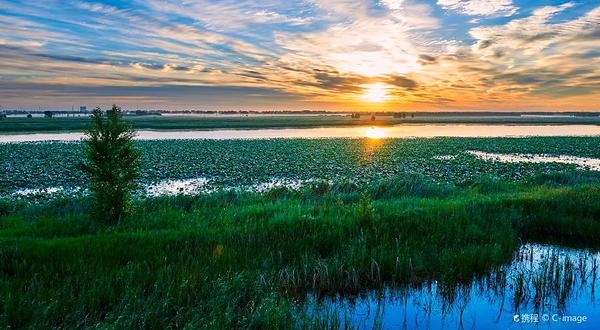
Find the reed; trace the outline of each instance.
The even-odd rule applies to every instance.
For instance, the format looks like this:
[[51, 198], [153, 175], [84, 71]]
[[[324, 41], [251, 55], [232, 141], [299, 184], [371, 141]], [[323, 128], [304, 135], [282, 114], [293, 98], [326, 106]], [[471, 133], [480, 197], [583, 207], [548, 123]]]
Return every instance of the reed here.
[[[0, 326], [14, 328], [81, 328], [85, 327], [152, 328], [184, 327], [214, 329], [245, 328], [311, 328], [350, 326], [340, 314], [315, 315], [305, 303], [307, 294], [351, 296], [365, 290], [414, 286], [437, 280], [441, 288], [471, 283], [475, 277], [485, 276], [511, 259], [519, 238], [579, 240], [598, 243], [600, 231], [596, 213], [600, 208], [600, 191], [593, 185], [559, 187], [518, 185], [499, 193], [484, 193], [468, 188], [448, 194], [434, 195], [415, 193], [373, 197], [376, 186], [338, 188], [334, 185], [315, 194], [314, 188], [261, 193], [243, 192], [220, 192], [212, 194], [167, 196], [141, 199], [135, 202], [135, 212], [114, 226], [98, 223], [86, 210], [87, 197], [57, 199], [43, 204], [15, 204], [0, 219]], [[559, 262], [551, 256], [542, 275], [518, 274], [513, 301], [517, 306], [529, 301], [541, 301], [550, 294], [560, 301], [567, 301], [581, 273], [574, 261]], [[534, 278], [535, 288], [529, 289], [530, 278]]]

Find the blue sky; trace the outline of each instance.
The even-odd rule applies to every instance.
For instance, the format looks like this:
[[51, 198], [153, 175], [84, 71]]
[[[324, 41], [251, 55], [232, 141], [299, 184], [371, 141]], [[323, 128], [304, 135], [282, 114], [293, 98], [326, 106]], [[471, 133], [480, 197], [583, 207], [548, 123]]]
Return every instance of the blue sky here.
[[36, 109], [42, 107], [70, 109], [72, 105], [107, 106], [115, 102], [126, 108], [167, 109], [237, 109], [272, 110], [285, 109], [382, 110], [600, 110], [600, 3], [592, 1], [434, 0], [269, 0], [223, 1], [201, 0], [177, 1], [162, 0], [106, 1], [65, 0], [11, 1], [0, 0], [0, 103], [3, 109], [14, 108]]

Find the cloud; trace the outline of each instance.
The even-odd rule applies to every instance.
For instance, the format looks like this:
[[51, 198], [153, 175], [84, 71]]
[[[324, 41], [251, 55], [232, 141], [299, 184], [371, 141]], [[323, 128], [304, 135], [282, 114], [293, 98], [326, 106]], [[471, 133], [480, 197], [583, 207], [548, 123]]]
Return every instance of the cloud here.
[[412, 90], [416, 88], [418, 84], [415, 80], [402, 76], [397, 75], [397, 76], [391, 75], [393, 76], [388, 76], [388, 79], [385, 79], [384, 82], [390, 85], [404, 88], [408, 90]]
[[[27, 93], [37, 102], [66, 101], [72, 99], [106, 101], [113, 92], [116, 101], [136, 102], [170, 108], [195, 107], [247, 108], [257, 106], [288, 108], [367, 109], [369, 105], [363, 102], [364, 85], [382, 84], [390, 99], [379, 109], [493, 109], [560, 106], [598, 109], [592, 99], [600, 94], [600, 44], [600, 7], [572, 3], [541, 7], [524, 6], [518, 19], [508, 18], [518, 10], [511, 1], [439, 0], [437, 5], [460, 14], [475, 16], [456, 22], [420, 0], [242, 0], [188, 0], [136, 0], [127, 2], [23, 0], [22, 5], [0, 0], [0, 81], [3, 86], [16, 86], [0, 93], [12, 102], [27, 99]], [[480, 24], [493, 17], [503, 24], [485, 26]], [[48, 15], [57, 11], [66, 13], [49, 21]]]
[[[421, 54], [418, 59], [423, 68], [419, 73], [419, 91], [426, 91], [429, 95], [438, 93], [452, 99], [459, 100], [462, 108], [474, 108], [485, 103], [490, 108], [497, 108], [507, 104], [512, 108], [550, 110], [557, 110], [591, 108], [590, 100], [600, 96], [600, 60], [600, 44], [592, 37], [600, 33], [600, 7], [588, 11], [567, 20], [554, 20], [555, 16], [575, 6], [568, 3], [560, 6], [548, 6], [535, 9], [529, 17], [511, 20], [502, 25], [474, 27], [468, 33], [476, 40], [472, 45], [464, 44], [452, 45], [442, 52]], [[453, 108], [458, 102], [450, 102], [446, 105]]]
[[437, 4], [444, 9], [456, 11], [462, 14], [474, 16], [512, 16], [517, 12], [519, 8], [514, 6], [511, 0], [437, 0]]
[[326, 15], [330, 15], [333, 17], [337, 17], [341, 16], [346, 18], [355, 19], [359, 19], [368, 17], [371, 9], [367, 1], [355, 0], [306, 0], [315, 5], [321, 9]]
[[388, 74], [405, 74], [419, 69], [417, 53], [428, 41], [426, 37], [431, 30], [438, 26], [438, 19], [431, 16], [431, 9], [428, 5], [416, 4], [410, 1], [384, 0], [371, 7], [369, 1], [350, 1], [337, 0], [333, 1], [313, 1], [328, 14], [332, 12], [337, 13], [336, 19], [321, 30], [304, 32], [275, 32], [275, 41], [285, 52], [294, 52], [294, 60], [308, 65], [315, 60], [321, 67], [333, 67], [343, 73], [351, 73], [372, 77]]
[[407, 0], [381, 0], [381, 4], [385, 7], [387, 7], [392, 17], [402, 23], [412, 28], [423, 29], [432, 29], [440, 27], [439, 19], [433, 16], [433, 9], [427, 4], [419, 2]]
[[474, 48], [478, 50], [492, 49], [502, 47], [523, 50], [526, 55], [533, 54], [549, 47], [554, 44], [567, 41], [574, 38], [580, 38], [583, 36], [593, 34], [599, 27], [597, 22], [600, 20], [600, 7], [593, 10], [579, 18], [574, 20], [557, 23], [549, 23], [550, 19], [554, 16], [573, 6], [573, 3], [567, 3], [560, 6], [549, 6], [540, 8], [534, 11], [532, 15], [525, 18], [513, 20], [504, 25], [480, 27], [475, 27], [468, 32], [474, 39], [478, 40]]
[[184, 2], [167, 0], [136, 0], [139, 4], [152, 10], [157, 12], [173, 14], [192, 19], [200, 23], [206, 28], [222, 32], [245, 29], [249, 27], [258, 27], [266, 25], [281, 24], [295, 26], [310, 24], [313, 19], [312, 17], [300, 16], [296, 14], [303, 9], [294, 7], [288, 2], [283, 0], [279, 1], [247, 1], [225, 0], [216, 1], [204, 0], [197, 0]]
[[248, 11], [245, 13], [254, 17], [252, 21], [254, 23], [280, 23], [285, 22], [291, 25], [303, 25], [308, 23], [312, 21], [312, 18], [308, 17], [303, 18], [301, 17], [291, 17], [274, 11], [266, 10], [260, 10], [256, 11]]

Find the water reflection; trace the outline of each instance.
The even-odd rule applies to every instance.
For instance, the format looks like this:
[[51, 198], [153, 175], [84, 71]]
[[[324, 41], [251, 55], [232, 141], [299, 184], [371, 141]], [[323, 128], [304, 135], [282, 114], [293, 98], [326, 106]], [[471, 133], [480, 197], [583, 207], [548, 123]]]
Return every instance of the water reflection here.
[[478, 151], [466, 151], [469, 153], [481, 159], [491, 161], [514, 163], [520, 162], [531, 163], [549, 163], [549, 162], [578, 165], [578, 168], [596, 171], [600, 171], [600, 159], [564, 155], [556, 156], [529, 154], [501, 154], [489, 153]]
[[[147, 182], [141, 185], [139, 192], [136, 196], [140, 197], [186, 195], [208, 194], [220, 191], [252, 192], [263, 193], [276, 188], [284, 188], [292, 190], [298, 190], [307, 185], [323, 182], [329, 184], [334, 184], [329, 180], [306, 179], [274, 178], [264, 182], [258, 182], [250, 185], [228, 186], [219, 186], [214, 184], [209, 178], [203, 177], [178, 180], [179, 179], [168, 179], [155, 182]], [[88, 191], [79, 187], [68, 187], [59, 186], [55, 187], [29, 188], [15, 190], [7, 195], [0, 194], [0, 198], [34, 199], [36, 198], [45, 199], [50, 199], [60, 197], [77, 195], [87, 195]]]
[[190, 194], [196, 194], [204, 192], [209, 192], [209, 189], [207, 188], [207, 184], [209, 180], [206, 178], [194, 178], [196, 179], [174, 180], [164, 180], [157, 183], [148, 185], [143, 187], [146, 194], [154, 196], [165, 195]]
[[[456, 124], [442, 125], [420, 125], [405, 124], [385, 127], [337, 127], [298, 129], [276, 129], [242, 130], [185, 131], [139, 131], [137, 139], [148, 140], [187, 139], [255, 139], [278, 138], [360, 138], [372, 133], [374, 138], [441, 137], [514, 137], [537, 136], [600, 136], [600, 126], [586, 125], [547, 125], [543, 126], [525, 125], [512, 126], [508, 125], [460, 125]], [[83, 133], [49, 133], [47, 134], [34, 134], [0, 135], [0, 143], [15, 142], [29, 142], [55, 140], [70, 141], [78, 141], [83, 137]]]
[[380, 139], [385, 137], [385, 134], [383, 129], [379, 127], [372, 127], [367, 129], [364, 135], [364, 137], [372, 139]]
[[340, 316], [344, 325], [366, 329], [379, 328], [390, 329], [451, 328], [472, 328], [476, 329], [541, 327], [554, 329], [583, 327], [594, 329], [600, 328], [600, 310], [596, 306], [597, 299], [595, 293], [598, 288], [598, 266], [600, 255], [596, 252], [536, 244], [525, 244], [516, 252], [512, 262], [499, 268], [483, 278], [477, 279], [470, 285], [444, 286], [436, 282], [427, 283], [417, 288], [376, 292], [353, 298], [327, 298], [322, 301], [310, 296], [310, 303], [315, 304], [317, 314]]

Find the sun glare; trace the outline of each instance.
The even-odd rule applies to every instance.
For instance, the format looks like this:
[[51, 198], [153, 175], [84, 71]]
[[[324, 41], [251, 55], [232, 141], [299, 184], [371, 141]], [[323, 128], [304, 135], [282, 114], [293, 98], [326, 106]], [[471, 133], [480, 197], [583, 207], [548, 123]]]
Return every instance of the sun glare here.
[[389, 87], [390, 86], [382, 83], [377, 83], [375, 84], [371, 84], [361, 85], [364, 91], [364, 93], [360, 96], [363, 101], [377, 103], [383, 102], [387, 101], [390, 97], [388, 94]]
[[381, 128], [377, 127], [372, 127], [368, 129], [367, 129], [364, 135], [366, 138], [375, 139], [381, 139], [385, 137], [384, 131]]

